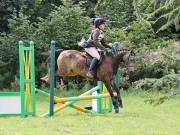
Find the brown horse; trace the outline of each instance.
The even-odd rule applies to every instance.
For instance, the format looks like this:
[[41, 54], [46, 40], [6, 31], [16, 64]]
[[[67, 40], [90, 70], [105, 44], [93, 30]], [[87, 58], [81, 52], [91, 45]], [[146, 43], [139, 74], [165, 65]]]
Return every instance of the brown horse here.
[[[117, 113], [119, 112], [119, 106], [123, 107], [121, 96], [118, 88], [115, 83], [114, 78], [118, 70], [118, 68], [121, 62], [124, 62], [127, 71], [130, 75], [130, 72], [134, 71], [135, 53], [126, 49], [122, 49], [117, 51], [113, 51], [111, 54], [107, 53], [102, 54], [101, 57], [102, 59], [97, 68], [97, 71], [95, 75], [93, 80], [100, 80], [104, 83], [107, 88], [112, 100], [116, 114]], [[55, 67], [56, 76], [82, 76], [87, 78], [86, 74], [88, 70], [88, 66], [87, 62], [90, 57], [90, 56], [78, 51], [74, 50], [60, 50], [56, 51], [55, 56], [56, 60]], [[49, 71], [46, 76], [42, 77], [41, 79], [47, 82], [49, 82]], [[114, 89], [117, 93], [117, 97], [114, 97], [113, 92]]]

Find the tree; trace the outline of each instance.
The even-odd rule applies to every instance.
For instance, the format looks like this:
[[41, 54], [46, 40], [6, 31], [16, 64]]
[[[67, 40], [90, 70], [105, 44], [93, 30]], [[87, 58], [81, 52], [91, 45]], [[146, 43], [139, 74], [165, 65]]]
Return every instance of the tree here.
[[73, 0], [74, 5], [75, 4], [79, 4], [80, 6], [81, 7], [85, 9], [86, 13], [85, 14], [90, 17], [93, 18], [95, 17], [95, 12], [94, 8], [97, 3], [97, 0]]
[[4, 32], [0, 34], [0, 72], [0, 80], [2, 84], [9, 83], [5, 85], [10, 85], [18, 71], [18, 41], [23, 40], [26, 44], [31, 40], [35, 41], [35, 46], [36, 54], [35, 52], [36, 63], [38, 63], [36, 73], [37, 78], [41, 78], [37, 75], [42, 71], [41, 63], [44, 62], [43, 57], [40, 57], [42, 52], [49, 50], [49, 45], [51, 40], [56, 40], [57, 44], [57, 47], [68, 49], [79, 49], [77, 42], [80, 41], [81, 37], [89, 35], [90, 29], [89, 31], [90, 25], [90, 18], [84, 15], [84, 10], [78, 5], [74, 5], [70, 2], [65, 1], [61, 7], [55, 7], [53, 11], [45, 18], [40, 18], [38, 22], [32, 22], [29, 17], [24, 14], [23, 9], [18, 13], [19, 15], [17, 16], [16, 12], [11, 15], [11, 19], [8, 19], [8, 27], [10, 31], [8, 33]]
[[0, 34], [0, 81], [2, 82], [1, 86], [4, 84], [6, 84], [6, 86], [10, 85], [10, 81], [11, 83], [13, 79], [14, 81], [14, 77], [17, 73], [19, 68], [18, 67], [19, 63], [18, 56], [18, 41], [21, 40], [22, 40], [27, 43], [27, 41], [32, 40], [33, 40], [33, 34], [35, 30], [35, 28], [30, 22], [27, 18], [29, 17], [25, 16], [21, 13], [19, 13], [19, 17], [15, 16], [17, 15], [12, 15], [12, 18], [7, 20], [9, 21], [8, 25], [10, 33], [6, 33], [4, 32]]
[[1, 1], [0, 4], [0, 32], [4, 32], [9, 30], [8, 27], [8, 19], [12, 16], [10, 16], [13, 11], [13, 6], [10, 0], [5, 0], [7, 1]]
[[121, 28], [127, 26], [128, 26], [128, 24], [135, 20], [135, 16], [133, 15], [134, 9], [133, 10], [132, 0], [102, 0], [98, 0], [98, 1], [96, 5], [95, 9], [97, 16], [104, 17], [105, 19], [110, 21], [110, 23], [112, 26]]
[[39, 47], [43, 50], [47, 50], [48, 47], [50, 42], [52, 39], [57, 41], [56, 42], [58, 43], [59, 47], [69, 49], [77, 49], [78, 47], [77, 42], [80, 41], [81, 37], [86, 36], [87, 36], [87, 33], [89, 33], [90, 23], [90, 18], [84, 15], [84, 10], [78, 5], [74, 5], [70, 2], [64, 2], [63, 5], [65, 6], [56, 7], [56, 9], [50, 13], [50, 15], [45, 19], [41, 19], [41, 22], [37, 24], [38, 28], [35, 34], [36, 34], [36, 40]]
[[136, 16], [139, 21], [145, 21], [151, 24], [153, 27], [156, 33], [160, 32], [161, 31], [167, 30], [171, 27], [174, 27], [178, 32], [180, 29], [180, 1], [178, 0], [134, 0], [133, 3], [135, 11]]

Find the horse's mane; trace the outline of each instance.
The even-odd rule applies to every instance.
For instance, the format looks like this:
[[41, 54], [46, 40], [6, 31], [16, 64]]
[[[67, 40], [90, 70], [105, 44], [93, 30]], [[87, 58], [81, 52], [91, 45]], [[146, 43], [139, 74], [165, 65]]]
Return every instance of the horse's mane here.
[[127, 48], [123, 48], [119, 49], [115, 49], [113, 50], [113, 54], [117, 53], [118, 52], [122, 52], [129, 51], [131, 55], [135, 55], [135, 52], [133, 50], [125, 49]]
[[122, 49], [113, 49], [113, 52], [116, 52], [119, 51], [117, 52], [122, 51], [129, 51], [131, 50], [124, 48], [120, 48]]

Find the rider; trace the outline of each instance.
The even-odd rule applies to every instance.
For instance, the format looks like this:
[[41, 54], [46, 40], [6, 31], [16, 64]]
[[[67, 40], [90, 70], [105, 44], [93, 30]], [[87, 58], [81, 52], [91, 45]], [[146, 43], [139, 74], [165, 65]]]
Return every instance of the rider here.
[[93, 58], [90, 65], [89, 69], [87, 73], [87, 75], [89, 78], [93, 78], [94, 76], [94, 74], [95, 68], [97, 64], [100, 59], [100, 54], [99, 54], [97, 49], [106, 50], [106, 47], [110, 48], [110, 46], [106, 44], [105, 45], [104, 38], [104, 31], [103, 31], [105, 27], [105, 20], [102, 18], [96, 18], [94, 22], [95, 29], [93, 30], [92, 31], [90, 36], [88, 40], [87, 41], [87, 45], [85, 46], [85, 50], [88, 54], [92, 56]]

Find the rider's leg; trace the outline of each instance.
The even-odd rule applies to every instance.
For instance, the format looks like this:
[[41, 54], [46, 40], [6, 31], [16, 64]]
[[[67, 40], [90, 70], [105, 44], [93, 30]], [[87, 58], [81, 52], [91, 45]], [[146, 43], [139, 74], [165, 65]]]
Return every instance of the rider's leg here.
[[89, 69], [86, 75], [90, 78], [93, 78], [94, 77], [95, 69], [96, 66], [98, 62], [97, 58], [93, 58], [90, 65]]
[[97, 64], [100, 59], [100, 56], [96, 48], [95, 47], [91, 47], [89, 48], [85, 48], [85, 51], [93, 57], [93, 59], [92, 60], [88, 71], [87, 74], [88, 77], [93, 78], [94, 76], [95, 68]]

